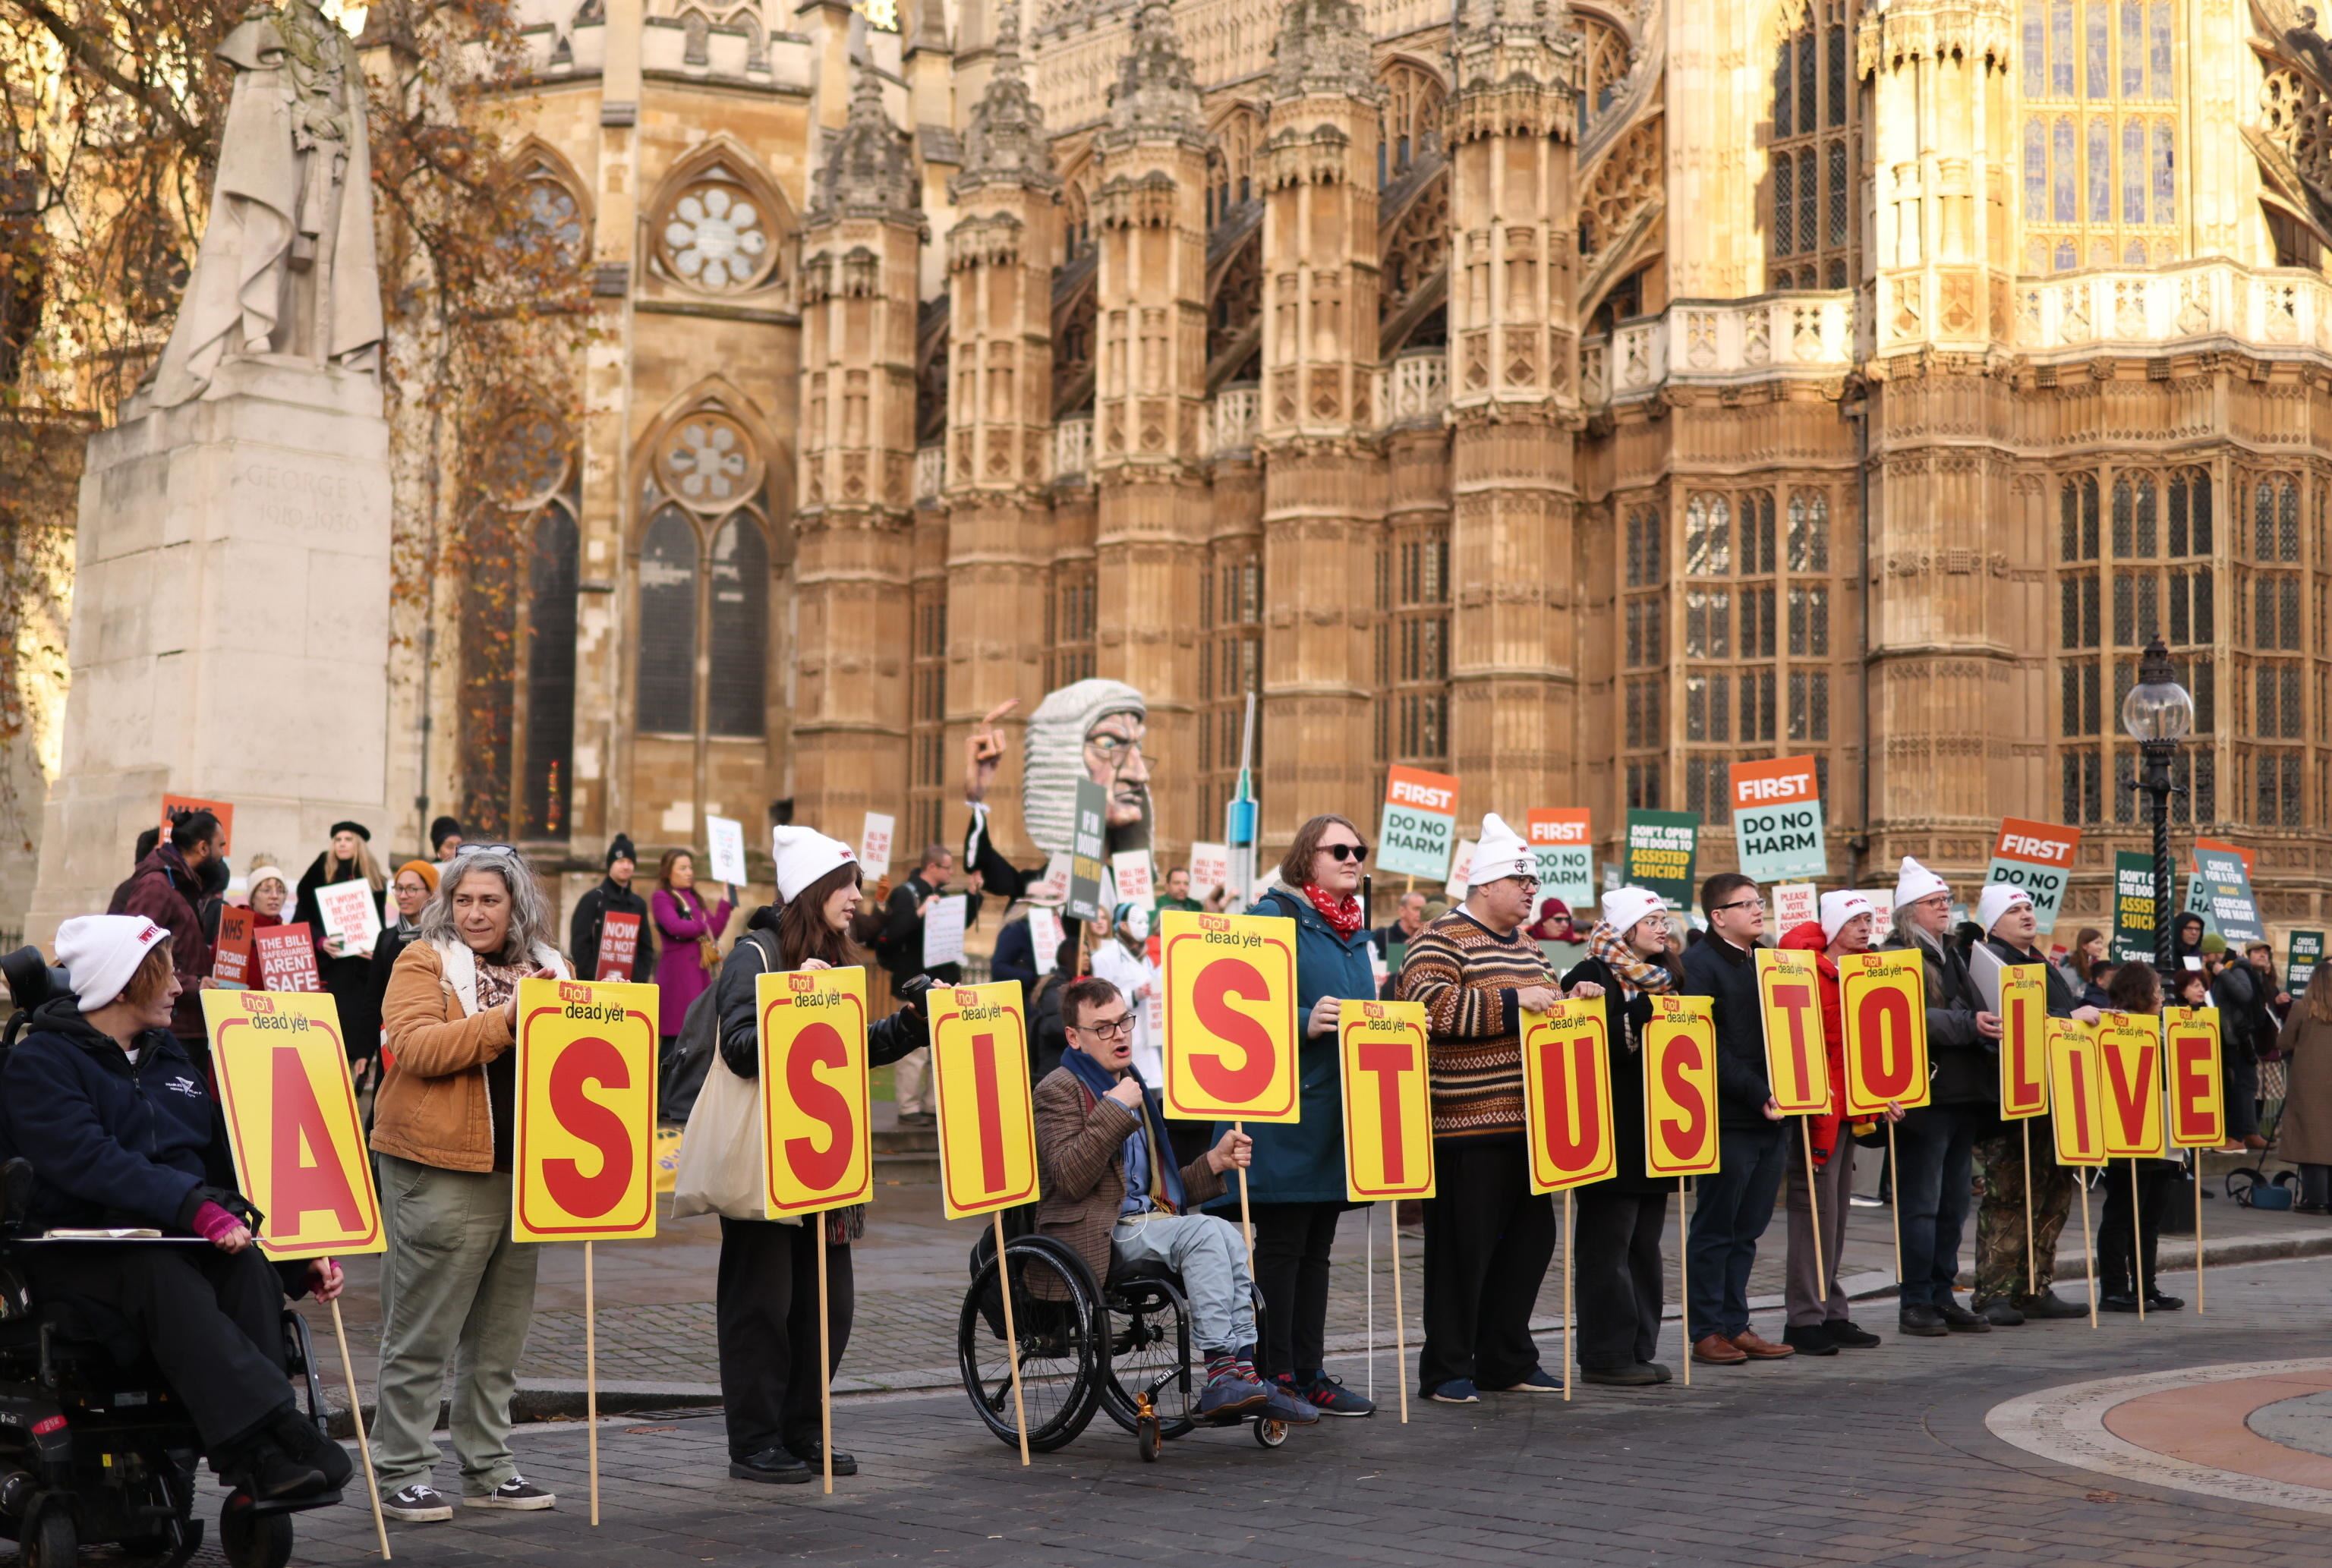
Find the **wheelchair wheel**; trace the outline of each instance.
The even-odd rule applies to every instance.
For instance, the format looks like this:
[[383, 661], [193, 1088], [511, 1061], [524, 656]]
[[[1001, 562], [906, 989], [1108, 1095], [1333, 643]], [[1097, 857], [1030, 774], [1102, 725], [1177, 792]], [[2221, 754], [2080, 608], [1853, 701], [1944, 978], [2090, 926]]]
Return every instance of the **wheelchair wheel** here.
[[1105, 1290], [1099, 1315], [1098, 1351], [1104, 1362], [1099, 1393], [1101, 1406], [1125, 1431], [1137, 1434], [1145, 1395], [1163, 1439], [1178, 1439], [1193, 1429], [1194, 1382], [1187, 1302], [1170, 1281], [1144, 1277]]
[[[1090, 1421], [1095, 1406], [1096, 1365], [1093, 1305], [1083, 1270], [1064, 1258], [1057, 1243], [1032, 1237], [1008, 1245], [1013, 1324], [1018, 1342], [1021, 1391], [1031, 1451], [1054, 1451], [1075, 1439]], [[965, 1390], [984, 1423], [1002, 1442], [1018, 1445], [1010, 1356], [1005, 1344], [996, 1260], [990, 1258], [974, 1276], [959, 1317], [959, 1356]]]
[[1286, 1441], [1290, 1424], [1283, 1420], [1266, 1417], [1258, 1417], [1254, 1423], [1255, 1437], [1258, 1444], [1267, 1449], [1276, 1449]]
[[288, 1513], [257, 1514], [247, 1494], [237, 1493], [231, 1496], [221, 1514], [220, 1533], [221, 1545], [232, 1568], [286, 1568], [293, 1548], [292, 1516]]
[[1159, 1420], [1153, 1415], [1137, 1417], [1135, 1430], [1137, 1450], [1142, 1460], [1146, 1463], [1156, 1462], [1161, 1457], [1163, 1440]]
[[69, 1507], [61, 1502], [52, 1502], [42, 1507], [32, 1523], [19, 1536], [19, 1562], [23, 1568], [74, 1568], [79, 1544], [75, 1524]]

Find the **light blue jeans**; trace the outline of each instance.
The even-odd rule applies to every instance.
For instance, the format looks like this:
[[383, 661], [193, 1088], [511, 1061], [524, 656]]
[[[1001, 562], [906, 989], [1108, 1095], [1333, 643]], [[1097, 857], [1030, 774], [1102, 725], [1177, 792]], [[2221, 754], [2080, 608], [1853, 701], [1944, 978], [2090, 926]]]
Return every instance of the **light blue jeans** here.
[[1204, 1214], [1177, 1215], [1155, 1213], [1122, 1218], [1113, 1229], [1113, 1240], [1118, 1254], [1128, 1262], [1161, 1264], [1177, 1272], [1191, 1310], [1193, 1340], [1202, 1352], [1238, 1351], [1255, 1343], [1254, 1286], [1240, 1229], [1224, 1219]]

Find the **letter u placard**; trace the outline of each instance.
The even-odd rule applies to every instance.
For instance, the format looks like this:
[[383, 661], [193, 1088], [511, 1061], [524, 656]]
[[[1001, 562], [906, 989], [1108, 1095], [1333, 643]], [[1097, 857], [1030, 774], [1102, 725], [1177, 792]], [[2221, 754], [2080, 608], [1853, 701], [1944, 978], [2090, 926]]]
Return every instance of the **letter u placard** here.
[[513, 1152], [512, 1239], [525, 1242], [650, 1238], [655, 1234], [654, 1146], [657, 1108], [658, 990], [653, 984], [529, 979], [520, 981]]
[[1033, 1201], [1038, 1197], [1038, 1178], [1022, 985], [1013, 980], [972, 987], [933, 987], [928, 998], [945, 1216], [952, 1220]]
[[1223, 915], [1170, 910], [1161, 921], [1162, 982], [1165, 990], [1162, 1100], [1168, 1117], [1294, 1123], [1299, 1120], [1295, 921], [1285, 917]]
[[1719, 1170], [1720, 1144], [1717, 1129], [1716, 1050], [1711, 999], [1660, 996], [1654, 998], [1655, 1013], [1644, 1028], [1640, 1054], [1645, 1078], [1646, 1175], [1662, 1179], [1710, 1174]]
[[854, 967], [762, 974], [756, 982], [766, 1205], [770, 1218], [808, 1214], [865, 1201], [871, 1197], [868, 1045], [865, 970]]
[[[271, 1259], [278, 1261], [383, 1252], [385, 1238], [361, 1121], [333, 999], [329, 993], [214, 990], [201, 993], [222, 1110], [239, 1188], [265, 1216], [257, 1236]], [[199, 1084], [190, 1076], [163, 1091], [198, 1095]]]
[[1522, 1017], [1521, 1044], [1532, 1191], [1538, 1193], [1559, 1191], [1608, 1179], [1616, 1174], [1616, 1145], [1612, 1134], [1608, 1039], [1602, 999], [1557, 1002], [1546, 1014], [1524, 1013]]
[[1849, 1117], [1884, 1114], [1890, 1102], [1907, 1109], [1929, 1104], [1930, 1091], [1922, 954], [1913, 951], [1893, 950], [1845, 955], [1839, 959], [1847, 1086], [1846, 1109]]

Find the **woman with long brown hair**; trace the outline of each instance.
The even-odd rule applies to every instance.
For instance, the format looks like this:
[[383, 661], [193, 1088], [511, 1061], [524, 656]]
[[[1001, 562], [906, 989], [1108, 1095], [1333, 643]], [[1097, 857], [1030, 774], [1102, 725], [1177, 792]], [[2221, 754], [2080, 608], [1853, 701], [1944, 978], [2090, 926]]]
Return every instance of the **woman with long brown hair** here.
[[[2175, 1311], [2184, 1305], [2183, 1299], [2163, 1294], [2156, 1286], [2155, 1260], [2162, 1216], [2179, 1162], [2170, 1160], [2139, 1159], [2134, 1183], [2114, 1179], [2107, 1181], [2107, 1200], [2097, 1237], [2097, 1286], [2100, 1310], [2136, 1313], [2142, 1294], [2146, 1312]], [[2161, 982], [2154, 969], [2142, 961], [2130, 961], [2117, 969], [2108, 990], [2110, 1010], [2157, 1018], [2164, 1007]]]
[[2288, 1060], [2288, 1088], [2277, 1140], [2279, 1155], [2298, 1164], [2302, 1181], [2295, 1209], [2303, 1213], [2324, 1213], [2332, 1204], [2332, 979], [2320, 988], [2311, 979], [2291, 1010], [2290, 1019], [2278, 1041]]
[[[806, 1483], [822, 1464], [820, 1379], [830, 1376], [846, 1348], [855, 1304], [849, 1242], [864, 1233], [865, 1208], [854, 1206], [797, 1220], [723, 1214], [716, 1291], [716, 1335], [732, 1477], [767, 1482]], [[715, 991], [722, 1066], [743, 1079], [755, 1079], [759, 1073], [758, 979], [761, 972], [872, 966], [870, 956], [851, 939], [848, 927], [863, 899], [861, 869], [851, 846], [805, 827], [786, 825], [773, 829], [773, 858], [782, 909], [757, 911], [721, 970]], [[919, 985], [903, 1006], [869, 1027], [869, 1066], [892, 1063], [929, 1042]], [[830, 1361], [819, 1365], [816, 1248], [826, 1248]], [[855, 1474], [855, 1458], [836, 1449], [832, 1457], [834, 1475]]]

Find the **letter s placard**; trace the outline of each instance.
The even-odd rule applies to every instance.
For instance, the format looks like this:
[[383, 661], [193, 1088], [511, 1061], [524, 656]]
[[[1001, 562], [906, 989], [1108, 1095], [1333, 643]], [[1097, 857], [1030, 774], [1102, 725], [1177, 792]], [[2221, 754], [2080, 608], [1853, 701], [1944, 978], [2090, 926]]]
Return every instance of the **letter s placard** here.
[[[386, 1244], [363, 1129], [333, 999], [327, 993], [212, 990], [201, 993], [221, 1106], [239, 1187], [265, 1217], [257, 1237], [273, 1261], [381, 1253]], [[195, 1076], [165, 1085], [191, 1095], [201, 1092]]]
[[1294, 1123], [1299, 1120], [1295, 921], [1286, 917], [1239, 916], [1170, 910], [1162, 920], [1162, 981], [1165, 992], [1162, 1095], [1165, 1114], [1172, 1118]]
[[1422, 1003], [1347, 999], [1340, 1003], [1338, 1031], [1342, 1056], [1344, 1145], [1348, 1198], [1354, 1202], [1432, 1197], [1436, 1194], [1427, 1053], [1428, 1026]]
[[761, 974], [756, 991], [767, 1213], [772, 1218], [809, 1214], [868, 1200], [871, 1196], [868, 1034], [865, 970], [854, 967]]
[[1646, 1135], [1646, 1174], [1656, 1179], [1712, 1174], [1719, 1170], [1720, 1146], [1717, 1127], [1716, 1051], [1712, 1001], [1707, 998], [1655, 996], [1653, 1018], [1644, 1026], [1640, 1054], [1645, 1079]]
[[648, 1238], [655, 1234], [654, 1147], [657, 1109], [658, 990], [654, 984], [527, 978], [520, 982], [513, 1148], [512, 1240], [525, 1242]]
[[1010, 980], [973, 987], [932, 987], [928, 997], [944, 1213], [951, 1220], [1034, 1201], [1039, 1195], [1024, 999], [1020, 981]]

